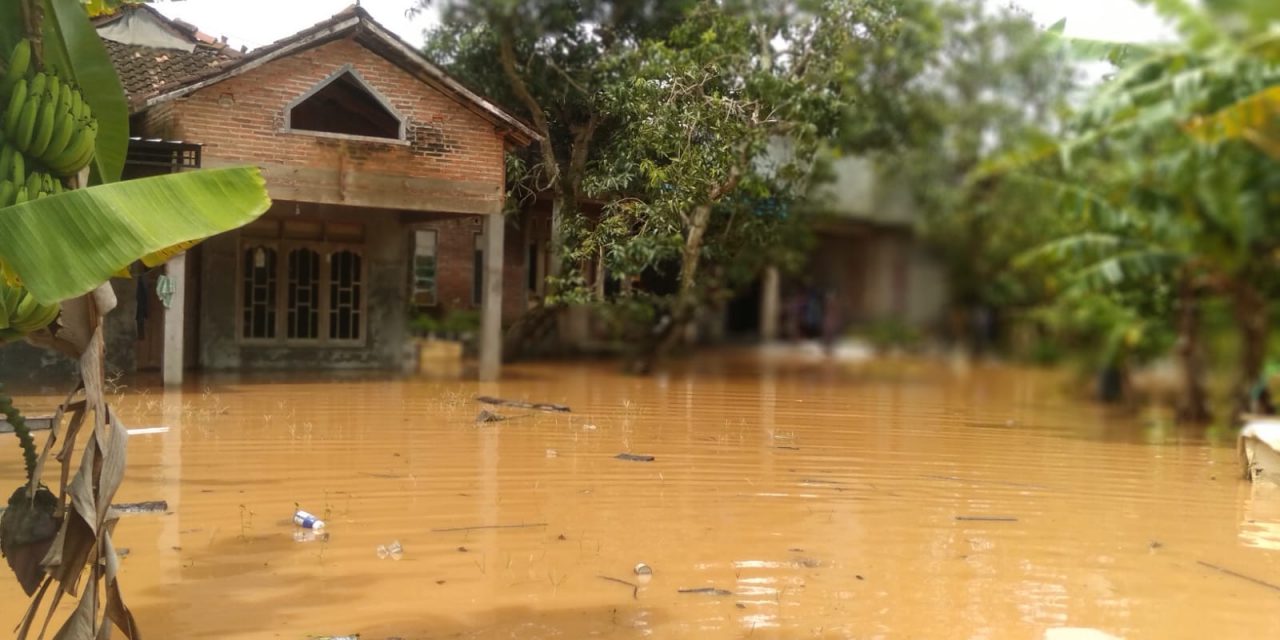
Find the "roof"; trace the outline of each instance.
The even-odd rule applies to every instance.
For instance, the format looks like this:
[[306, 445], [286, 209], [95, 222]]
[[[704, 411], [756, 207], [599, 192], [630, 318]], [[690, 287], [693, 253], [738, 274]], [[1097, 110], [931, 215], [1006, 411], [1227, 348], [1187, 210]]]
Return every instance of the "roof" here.
[[185, 78], [200, 74], [219, 67], [230, 59], [225, 53], [200, 46], [191, 52], [124, 44], [104, 39], [104, 44], [117, 71], [131, 107], [137, 105], [157, 90]]
[[189, 94], [281, 58], [337, 40], [350, 38], [395, 64], [426, 84], [452, 97], [466, 107], [492, 123], [519, 144], [526, 145], [541, 138], [530, 126], [492, 102], [468, 89], [428, 60], [418, 49], [404, 41], [377, 22], [361, 7], [353, 5], [324, 21], [288, 37], [192, 74], [153, 88], [149, 93], [130, 100], [136, 112]]
[[220, 66], [243, 55], [239, 52], [185, 23], [167, 18], [148, 5], [126, 5], [114, 14], [93, 20], [119, 76], [131, 107], [162, 87]]

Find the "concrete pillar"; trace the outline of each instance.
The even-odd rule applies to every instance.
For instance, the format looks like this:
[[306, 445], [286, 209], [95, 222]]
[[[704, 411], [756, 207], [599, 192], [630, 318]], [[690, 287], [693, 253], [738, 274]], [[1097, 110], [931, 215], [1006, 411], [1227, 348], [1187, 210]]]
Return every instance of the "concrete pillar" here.
[[180, 386], [183, 380], [184, 360], [184, 327], [185, 321], [186, 253], [182, 253], [170, 259], [165, 268], [167, 277], [171, 279], [174, 286], [174, 293], [169, 307], [164, 311], [164, 322], [163, 381], [166, 387]]
[[481, 380], [488, 381], [496, 380], [499, 376], [501, 365], [502, 333], [501, 323], [502, 309], [505, 219], [501, 213], [485, 216], [484, 225], [484, 272], [480, 342], [480, 352], [479, 375]]
[[775, 341], [779, 334], [781, 286], [780, 281], [780, 275], [777, 267], [768, 266], [763, 273], [760, 304], [760, 329], [762, 341], [767, 342]]

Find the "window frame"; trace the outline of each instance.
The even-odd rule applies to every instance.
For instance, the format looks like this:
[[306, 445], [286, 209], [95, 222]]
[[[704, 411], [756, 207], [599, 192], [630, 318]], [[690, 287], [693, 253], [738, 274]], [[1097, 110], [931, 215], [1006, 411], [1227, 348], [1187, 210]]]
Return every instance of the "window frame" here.
[[[410, 228], [409, 241], [409, 276], [407, 300], [410, 312], [423, 312], [427, 309], [437, 309], [441, 307], [439, 294], [440, 276], [440, 229], [432, 226], [415, 226]], [[433, 256], [435, 263], [435, 274], [432, 281], [432, 303], [427, 305], [416, 304], [415, 298], [418, 291], [417, 284], [417, 236], [418, 232], [427, 232], [432, 234], [434, 239]]]
[[472, 307], [478, 309], [483, 307], [485, 289], [486, 251], [484, 232], [474, 232], [473, 237], [472, 266]]
[[[393, 106], [388, 98], [372, 86], [351, 63], [343, 65], [324, 79], [286, 104], [283, 110], [283, 124], [280, 133], [371, 142], [409, 146], [408, 133], [408, 118]], [[372, 136], [302, 129], [297, 129], [292, 126], [292, 111], [299, 105], [347, 74], [351, 75], [364, 91], [390, 113], [398, 122], [397, 137]]]
[[[332, 348], [362, 348], [367, 346], [369, 331], [369, 307], [370, 261], [365, 243], [342, 241], [289, 239], [280, 237], [248, 236], [240, 234], [237, 244], [235, 284], [235, 329], [236, 343], [240, 345], [297, 348], [327, 347]], [[248, 248], [261, 246], [276, 251], [276, 288], [274, 338], [257, 338], [244, 336], [244, 253]], [[288, 254], [298, 248], [310, 249], [320, 254], [318, 338], [287, 338], [288, 293]], [[360, 338], [351, 340], [329, 338], [329, 330], [331, 269], [330, 256], [341, 251], [351, 251], [361, 258], [361, 291], [359, 309], [361, 320]], [[322, 224], [341, 221], [317, 221]]]

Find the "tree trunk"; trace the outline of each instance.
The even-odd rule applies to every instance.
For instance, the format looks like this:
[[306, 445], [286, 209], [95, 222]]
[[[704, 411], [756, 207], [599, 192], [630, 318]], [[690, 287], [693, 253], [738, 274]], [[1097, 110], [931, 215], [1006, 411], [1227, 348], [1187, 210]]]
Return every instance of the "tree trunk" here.
[[1178, 315], [1177, 326], [1178, 335], [1176, 349], [1181, 366], [1181, 373], [1183, 390], [1177, 408], [1177, 416], [1180, 421], [1200, 423], [1209, 421], [1211, 417], [1208, 407], [1207, 396], [1203, 382], [1203, 360], [1200, 331], [1201, 323], [1198, 293], [1191, 282], [1182, 282], [1179, 288]]
[[694, 319], [698, 305], [696, 282], [705, 234], [709, 225], [713, 204], [707, 203], [696, 207], [689, 219], [689, 229], [682, 252], [681, 274], [679, 290], [671, 310], [669, 322], [660, 325], [633, 365], [633, 372], [646, 376], [679, 342], [684, 335], [689, 324]]
[[1240, 414], [1261, 411], [1254, 393], [1255, 386], [1264, 382], [1262, 376], [1266, 360], [1266, 351], [1269, 327], [1266, 299], [1256, 288], [1246, 283], [1239, 283], [1233, 289], [1234, 314], [1241, 339], [1241, 351], [1239, 359], [1239, 375], [1234, 391], [1236, 409]]

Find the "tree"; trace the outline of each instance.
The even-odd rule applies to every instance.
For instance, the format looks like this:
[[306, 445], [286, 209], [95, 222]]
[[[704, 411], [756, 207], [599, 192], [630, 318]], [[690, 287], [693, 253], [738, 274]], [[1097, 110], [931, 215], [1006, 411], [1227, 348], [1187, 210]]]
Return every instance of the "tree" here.
[[866, 146], [891, 137], [872, 100], [895, 88], [878, 82], [912, 66], [918, 43], [903, 25], [927, 9], [920, 3], [849, 1], [831, 2], [702, 2], [663, 38], [650, 38], [612, 60], [604, 103], [617, 117], [617, 130], [601, 150], [588, 189], [609, 202], [596, 232], [585, 234], [592, 247], [601, 247], [605, 265], [615, 278], [627, 280], [655, 270], [675, 269], [676, 285], [672, 295], [647, 295], [667, 316], [652, 333], [635, 368], [645, 372], [677, 343], [710, 293], [725, 286], [723, 275], [751, 259], [757, 274], [764, 260], [777, 259], [794, 247], [780, 241], [802, 220], [803, 211], [795, 205], [810, 191], [819, 152], [846, 132]]
[[[25, 0], [0, 4], [0, 51], [8, 52], [0, 94], [7, 111], [3, 117], [5, 178], [0, 188], [0, 344], [25, 338], [79, 360], [81, 382], [59, 409], [53, 432], [40, 453], [11, 399], [0, 395], [0, 408], [20, 438], [28, 480], [12, 494], [0, 522], [0, 547], [32, 602], [18, 628], [18, 639], [26, 638], [52, 585], [46, 625], [64, 595], [75, 592], [82, 573], [90, 573], [78, 605], [56, 636], [84, 640], [107, 636], [112, 625], [129, 638], [138, 638], [137, 625], [121, 597], [117, 559], [110, 536], [117, 518], [108, 508], [123, 477], [126, 431], [104, 400], [103, 319], [116, 303], [106, 279], [139, 260], [153, 267], [193, 241], [243, 225], [264, 213], [270, 203], [257, 169], [243, 168], [192, 172], [118, 183], [128, 140], [127, 110], [120, 82], [82, 4], [76, 0]], [[57, 495], [40, 481], [54, 441], [60, 442], [61, 479]], [[72, 459], [82, 426], [88, 426], [80, 467], [72, 476]], [[66, 433], [60, 432], [63, 414], [70, 417]], [[67, 157], [49, 150], [65, 146]]]
[[612, 58], [636, 47], [639, 40], [662, 34], [679, 21], [692, 0], [615, 1], [611, 0], [541, 0], [519, 3], [508, 0], [449, 0], [443, 3], [441, 25], [427, 33], [426, 53], [458, 78], [529, 119], [542, 139], [533, 157], [518, 157], [511, 175], [515, 180], [511, 190], [518, 203], [549, 190], [552, 202], [552, 240], [549, 259], [550, 303], [559, 303], [566, 276], [563, 264], [563, 227], [581, 214], [584, 182], [597, 147], [614, 132], [615, 116], [602, 103], [603, 87], [611, 81], [609, 68]]

